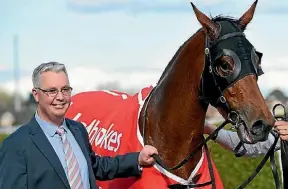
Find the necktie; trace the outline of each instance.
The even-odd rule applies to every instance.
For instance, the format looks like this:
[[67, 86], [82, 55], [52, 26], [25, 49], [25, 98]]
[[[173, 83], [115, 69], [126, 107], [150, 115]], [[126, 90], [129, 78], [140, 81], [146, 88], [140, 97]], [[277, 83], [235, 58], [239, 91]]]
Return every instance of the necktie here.
[[66, 160], [68, 175], [67, 173], [69, 183], [71, 188], [72, 189], [82, 189], [84, 188], [83, 185], [79, 166], [76, 157], [73, 152], [72, 148], [69, 142], [66, 137], [66, 134], [64, 128], [60, 126], [56, 131], [60, 136], [63, 143], [63, 147], [65, 155], [65, 160]]

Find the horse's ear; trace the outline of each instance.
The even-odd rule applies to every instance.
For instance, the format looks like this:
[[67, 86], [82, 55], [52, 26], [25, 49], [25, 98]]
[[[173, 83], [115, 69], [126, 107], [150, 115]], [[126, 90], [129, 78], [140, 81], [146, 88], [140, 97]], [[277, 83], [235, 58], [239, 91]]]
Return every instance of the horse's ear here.
[[216, 24], [208, 17], [203, 13], [197, 9], [195, 5], [191, 2], [190, 2], [192, 6], [198, 21], [200, 22], [203, 27], [204, 31], [213, 39], [214, 37], [214, 40], [217, 36], [218, 32], [218, 28]]
[[256, 0], [251, 6], [242, 16], [239, 20], [239, 27], [243, 32], [246, 28], [246, 27], [250, 22], [253, 18], [255, 11], [258, 0]]

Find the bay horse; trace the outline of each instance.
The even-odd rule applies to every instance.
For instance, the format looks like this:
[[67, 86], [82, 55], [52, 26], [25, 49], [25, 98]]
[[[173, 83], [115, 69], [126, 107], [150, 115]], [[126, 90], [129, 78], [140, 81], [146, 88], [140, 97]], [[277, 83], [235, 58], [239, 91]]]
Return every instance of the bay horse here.
[[[274, 124], [274, 118], [267, 106], [257, 83], [258, 78], [263, 72], [261, 68], [261, 60], [262, 54], [255, 49], [245, 36], [244, 32], [247, 26], [253, 18], [257, 3], [256, 0], [247, 11], [238, 19], [220, 16], [211, 19], [197, 9], [195, 5], [191, 3], [197, 19], [202, 27], [182, 45], [166, 67], [156, 85], [145, 87], [138, 93], [131, 95], [117, 91], [92, 91], [79, 93], [73, 96], [70, 108], [67, 113], [67, 117], [82, 122], [87, 129], [92, 148], [100, 156], [113, 156], [141, 150], [144, 144], [154, 145], [158, 150], [160, 159], [168, 166], [173, 166], [179, 163], [204, 140], [203, 131], [206, 112], [209, 104], [217, 108], [224, 118], [234, 120], [233, 123], [242, 142], [247, 143], [254, 143], [266, 140], [271, 129]], [[175, 170], [168, 170], [157, 164], [152, 167], [144, 167], [141, 178], [124, 178], [107, 181], [100, 181], [96, 183], [104, 189], [164, 189], [179, 184], [184, 185], [205, 183], [212, 179], [209, 170], [213, 172], [214, 186], [210, 184], [199, 188], [224, 188], [219, 175], [206, 147], [202, 148]]]

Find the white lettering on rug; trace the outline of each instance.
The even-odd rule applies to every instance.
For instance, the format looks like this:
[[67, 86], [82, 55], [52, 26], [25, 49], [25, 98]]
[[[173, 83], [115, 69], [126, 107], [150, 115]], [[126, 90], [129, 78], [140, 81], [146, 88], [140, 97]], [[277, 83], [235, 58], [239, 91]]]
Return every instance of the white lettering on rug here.
[[[104, 148], [105, 150], [117, 152], [120, 146], [121, 142], [122, 132], [118, 132], [114, 130], [113, 129], [114, 123], [110, 124], [108, 128], [108, 129], [101, 127], [101, 121], [96, 119], [94, 119], [89, 124], [82, 121], [80, 121], [86, 128], [86, 129], [88, 133], [90, 142], [93, 147], [97, 147]], [[72, 120], [77, 121], [82, 115], [83, 114], [79, 113]]]

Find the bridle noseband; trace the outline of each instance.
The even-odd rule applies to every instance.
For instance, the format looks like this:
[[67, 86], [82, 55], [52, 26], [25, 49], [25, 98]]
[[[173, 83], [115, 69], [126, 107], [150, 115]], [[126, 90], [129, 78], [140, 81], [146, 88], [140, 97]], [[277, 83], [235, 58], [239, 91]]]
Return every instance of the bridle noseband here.
[[[154, 154], [153, 157], [159, 165], [168, 171], [180, 169], [184, 165], [200, 150], [204, 147], [207, 153], [208, 164], [211, 180], [211, 181], [205, 183], [184, 185], [180, 184], [170, 185], [169, 188], [193, 188], [200, 187], [211, 184], [213, 189], [216, 189], [214, 173], [210, 157], [208, 150], [207, 143], [212, 138], [226, 125], [230, 123], [236, 127], [241, 120], [241, 118], [237, 111], [232, 110], [229, 106], [223, 94], [224, 94], [225, 90], [235, 83], [235, 82], [249, 74], [253, 74], [257, 77], [263, 74], [263, 70], [255, 64], [255, 56], [258, 56], [259, 60], [259, 64], [261, 63], [262, 53], [256, 51], [246, 38], [244, 34], [235, 24], [228, 21], [220, 21], [219, 24], [222, 32], [233, 27], [239, 31], [229, 32], [219, 36], [216, 41], [212, 42], [206, 34], [204, 70], [201, 77], [200, 98], [206, 108], [210, 104], [215, 107], [223, 107], [228, 113], [226, 120], [210, 135], [206, 138], [183, 160], [173, 167], [169, 167], [162, 161], [158, 155]], [[243, 188], [252, 181], [265, 164], [270, 156], [270, 159], [274, 178], [277, 189], [279, 188], [279, 180], [275, 164], [274, 151], [276, 145], [279, 138], [276, 132], [271, 132], [275, 138], [275, 141], [255, 171], [243, 184], [238, 187], [239, 189]], [[215, 61], [223, 55], [227, 55], [233, 58], [235, 65], [233, 75], [222, 79], [215, 71]], [[143, 108], [143, 125], [142, 129], [143, 140], [143, 144], [145, 144], [145, 130], [147, 114], [147, 108], [151, 98], [156, 90], [157, 86], [152, 89], [152, 90], [148, 96]], [[236, 156], [240, 157], [246, 153], [245, 148], [242, 142], [240, 142], [235, 149]], [[233, 44], [230, 49], [225, 48], [221, 48], [222, 44], [224, 47], [231, 39]], [[249, 49], [251, 54], [248, 59], [246, 49]], [[244, 149], [240, 152], [237, 152], [241, 147], [242, 145]], [[236, 52], [238, 49], [242, 49], [242, 53]], [[235, 43], [238, 43], [237, 47], [235, 47]]]

